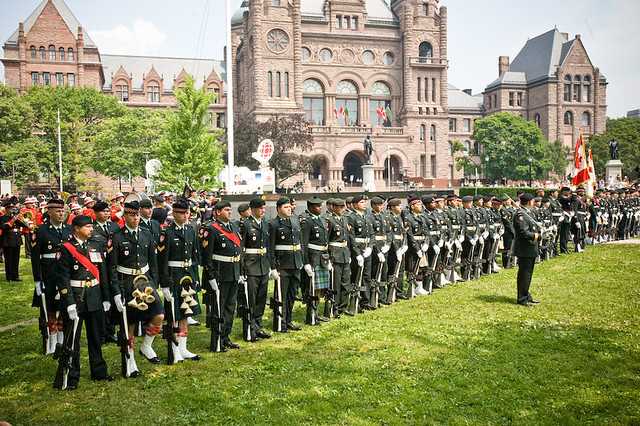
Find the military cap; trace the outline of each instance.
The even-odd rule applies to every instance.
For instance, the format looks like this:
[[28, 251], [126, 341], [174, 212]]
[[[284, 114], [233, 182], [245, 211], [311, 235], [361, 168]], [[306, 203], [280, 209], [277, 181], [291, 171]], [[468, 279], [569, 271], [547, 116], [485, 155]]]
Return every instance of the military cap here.
[[241, 213], [247, 211], [250, 207], [251, 206], [247, 203], [241, 203], [237, 208], [238, 213]]
[[533, 194], [527, 193], [526, 192], [519, 196], [521, 204], [522, 203], [527, 203], [535, 198]]
[[511, 198], [506, 194], [502, 194], [498, 199], [503, 202], [509, 200], [511, 200]]
[[332, 200], [332, 204], [335, 206], [339, 207], [346, 206], [345, 200], [340, 198], [335, 198]]
[[178, 197], [172, 204], [172, 207], [174, 212], [185, 213], [188, 211], [190, 206], [188, 200], [182, 197]]
[[215, 205], [215, 209], [217, 210], [221, 210], [228, 207], [231, 207], [231, 205], [229, 201], [223, 200], [219, 200]]
[[408, 196], [408, 204], [411, 205], [412, 205], [418, 202], [421, 202], [420, 198], [414, 194], [412, 194]]
[[387, 204], [389, 208], [390, 207], [399, 206], [401, 205], [401, 200], [398, 198], [394, 198], [390, 200], [389, 200]]
[[437, 194], [433, 196], [433, 200], [437, 202], [442, 201], [444, 199], [443, 196]]
[[563, 192], [571, 192], [571, 189], [569, 187], [565, 186], [561, 187], [560, 191]]
[[473, 201], [477, 201], [484, 200], [484, 197], [481, 195], [475, 195], [477, 196], [473, 196]]
[[147, 198], [145, 198], [139, 202], [140, 208], [152, 208], [153, 206], [151, 200]]
[[132, 212], [137, 213], [139, 210], [140, 206], [139, 202], [134, 200], [134, 201], [124, 203], [124, 206], [125, 212]]
[[585, 192], [585, 188], [583, 186], [579, 186], [576, 190], [576, 192]]
[[421, 199], [422, 203], [425, 205], [432, 203], [434, 200], [433, 196], [429, 195], [425, 196], [424, 195]]
[[326, 203], [327, 207], [328, 206], [334, 205], [334, 198], [331, 198], [327, 199], [325, 203]]
[[163, 196], [161, 195], [155, 195], [154, 198], [154, 202], [159, 203], [163, 203], [165, 200]]
[[486, 202], [490, 202], [492, 200], [493, 196], [491, 195], [486, 195], [483, 197], [483, 201]]
[[447, 201], [453, 201], [459, 198], [454, 194], [449, 194], [446, 198]]
[[319, 205], [323, 204], [323, 200], [318, 197], [315, 196], [307, 200], [307, 205]]
[[282, 197], [277, 200], [276, 205], [278, 207], [280, 207], [285, 204], [290, 204], [291, 202], [291, 200], [287, 197]]
[[74, 217], [72, 221], [72, 225], [78, 227], [82, 227], [89, 224], [92, 224], [92, 220], [91, 217], [84, 215], [79, 215], [75, 217]]
[[259, 208], [265, 205], [267, 203], [261, 198], [257, 197], [250, 200], [249, 205], [250, 208]]
[[[117, 200], [119, 198], [123, 198], [125, 197], [123, 193], [121, 192], [119, 192], [115, 194], [111, 199], [113, 202], [113, 200]], [[74, 194], [69, 197], [73, 196], [77, 197], [78, 196]]]
[[540, 202], [542, 201], [542, 197], [538, 196], [535, 196], [534, 199], [536, 202]]
[[462, 202], [470, 202], [474, 201], [474, 197], [470, 195], [467, 195], [462, 197]]
[[97, 200], [95, 204], [92, 208], [94, 212], [101, 212], [109, 209], [109, 204], [102, 200]]
[[359, 203], [359, 202], [364, 200], [365, 201], [369, 199], [367, 195], [365, 194], [358, 194], [353, 197], [352, 203], [354, 204]]
[[346, 203], [351, 204], [353, 203], [353, 196], [348, 196], [345, 201]]
[[542, 197], [542, 203], [546, 203], [550, 202], [550, 197], [546, 196], [544, 197]]
[[376, 197], [372, 197], [370, 201], [371, 205], [380, 205], [384, 204], [384, 201], [381, 197], [375, 196]]
[[498, 197], [492, 197], [491, 202], [495, 204], [502, 204], [503, 201]]
[[[47, 208], [64, 208], [64, 201], [60, 199], [52, 199], [47, 202]], [[95, 205], [94, 208], [95, 210]]]

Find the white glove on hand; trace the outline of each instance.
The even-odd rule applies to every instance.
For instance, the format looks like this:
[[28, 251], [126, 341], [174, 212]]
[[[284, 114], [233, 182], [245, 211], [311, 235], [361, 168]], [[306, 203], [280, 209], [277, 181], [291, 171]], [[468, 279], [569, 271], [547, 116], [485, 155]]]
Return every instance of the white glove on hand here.
[[217, 283], [218, 282], [214, 279], [210, 280], [209, 279], [209, 283], [211, 290], [217, 293], [219, 290]]
[[42, 286], [42, 282], [38, 281], [36, 282], [35, 283], [35, 288], [36, 296], [39, 297], [42, 295], [42, 290], [43, 290]]
[[114, 297], [114, 301], [116, 308], [120, 313], [123, 312], [124, 308], [124, 304], [123, 299], [121, 294], [119, 294]]
[[434, 251], [437, 255], [440, 251], [440, 246], [436, 245], [434, 245], [433, 248]]
[[305, 272], [306, 272], [309, 277], [312, 277], [313, 273], [313, 269], [311, 265], [309, 264], [305, 264], [304, 267]]
[[441, 247], [444, 245], [444, 240], [440, 239], [438, 242], [438, 246]]
[[390, 247], [390, 246], [385, 244], [381, 249], [381, 251], [384, 255], [385, 254], [389, 251]]
[[364, 258], [368, 258], [371, 255], [372, 251], [371, 247], [367, 247], [364, 251], [362, 255]]
[[170, 303], [173, 299], [170, 289], [171, 288], [164, 287], [166, 288], [162, 288], [162, 290], [163, 296], [165, 301]]
[[[421, 249], [422, 252], [427, 252], [428, 250], [428, 244], [424, 243], [426, 244], [422, 244]], [[422, 257], [421, 255], [420, 257]]]
[[400, 249], [399, 249], [395, 251], [397, 261], [398, 259], [399, 261], [404, 253], [401, 247]]
[[378, 253], [378, 258], [380, 263], [384, 263], [386, 259], [385, 258], [384, 254], [382, 253]]
[[423, 251], [421, 250], [420, 249], [417, 253], [418, 258], [422, 258], [423, 256]]
[[239, 278], [239, 284], [244, 285], [246, 282], [247, 284], [247, 277], [244, 275], [240, 275]]
[[104, 312], [108, 312], [109, 311], [111, 307], [111, 303], [108, 301], [103, 301], [102, 303]]
[[363, 267], [364, 265], [364, 257], [362, 255], [358, 255], [356, 258], [357, 262], [359, 267]]
[[408, 250], [408, 246], [407, 245], [403, 245], [401, 248], [403, 256]]
[[77, 311], [76, 304], [72, 304], [67, 307], [67, 310], [69, 318], [72, 321], [74, 321], [78, 319], [78, 315]]
[[333, 271], [333, 266], [331, 262], [328, 262], [327, 268], [329, 271]]
[[273, 280], [278, 280], [280, 277], [278, 271], [276, 269], [272, 269], [269, 274], [271, 278], [275, 279]]

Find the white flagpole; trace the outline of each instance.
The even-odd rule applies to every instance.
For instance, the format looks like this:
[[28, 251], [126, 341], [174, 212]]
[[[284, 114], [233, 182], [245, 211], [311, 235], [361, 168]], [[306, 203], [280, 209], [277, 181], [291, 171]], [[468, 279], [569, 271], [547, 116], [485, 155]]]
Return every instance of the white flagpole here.
[[58, 108], [57, 113], [57, 136], [58, 146], [59, 168], [59, 190], [61, 194], [63, 191], [63, 180], [62, 157], [62, 150], [61, 135], [60, 112]]
[[226, 22], [228, 27], [226, 30], [227, 41], [226, 39], [226, 73], [227, 95], [226, 101], [227, 103], [227, 136], [228, 158], [227, 171], [228, 173], [226, 187], [229, 194], [233, 193], [234, 187], [234, 136], [233, 93], [233, 78], [232, 55], [231, 19], [231, 0], [226, 0]]

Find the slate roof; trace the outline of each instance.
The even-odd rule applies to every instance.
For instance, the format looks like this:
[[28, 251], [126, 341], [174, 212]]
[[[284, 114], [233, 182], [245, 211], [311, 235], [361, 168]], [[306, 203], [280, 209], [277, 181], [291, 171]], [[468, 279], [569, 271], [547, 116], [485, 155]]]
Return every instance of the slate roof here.
[[481, 110], [483, 103], [483, 98], [482, 94], [470, 95], [450, 84], [448, 86], [448, 105], [450, 109], [456, 109], [477, 110], [477, 112], [481, 112]]

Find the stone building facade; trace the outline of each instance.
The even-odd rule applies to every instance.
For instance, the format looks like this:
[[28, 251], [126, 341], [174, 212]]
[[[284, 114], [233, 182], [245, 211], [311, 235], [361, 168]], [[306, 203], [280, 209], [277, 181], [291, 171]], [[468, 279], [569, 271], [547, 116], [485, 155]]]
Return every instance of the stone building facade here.
[[123, 104], [134, 107], [160, 108], [174, 107], [177, 103], [172, 89], [180, 86], [189, 75], [194, 78], [197, 87], [203, 87], [217, 94], [216, 101], [209, 108], [212, 127], [224, 127], [226, 110], [225, 80], [225, 65], [222, 61], [204, 59], [114, 55], [101, 54], [98, 47], [63, 0], [43, 0], [25, 21], [18, 24], [18, 28], [4, 44], [2, 62], [5, 68], [5, 83], [23, 93], [34, 85], [91, 87], [117, 97]]

